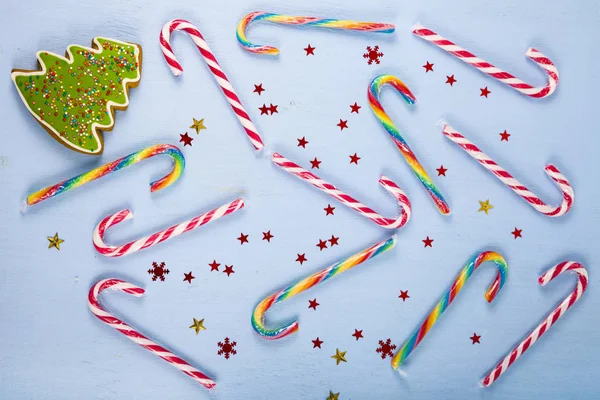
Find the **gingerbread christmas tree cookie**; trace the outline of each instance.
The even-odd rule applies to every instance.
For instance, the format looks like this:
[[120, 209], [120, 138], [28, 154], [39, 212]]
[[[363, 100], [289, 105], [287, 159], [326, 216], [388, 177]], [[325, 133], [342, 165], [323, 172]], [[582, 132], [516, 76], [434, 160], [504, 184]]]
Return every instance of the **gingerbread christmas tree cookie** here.
[[39, 70], [30, 71], [14, 69], [11, 76], [24, 103], [35, 119], [58, 141], [69, 148], [83, 153], [97, 155], [103, 152], [103, 139], [100, 131], [110, 131], [114, 124], [114, 109], [125, 110], [129, 103], [129, 88], [138, 86], [141, 76], [142, 49], [139, 45], [106, 38], [97, 37], [93, 39], [91, 48], [74, 45], [68, 46], [65, 57], [41, 50], [37, 54]]

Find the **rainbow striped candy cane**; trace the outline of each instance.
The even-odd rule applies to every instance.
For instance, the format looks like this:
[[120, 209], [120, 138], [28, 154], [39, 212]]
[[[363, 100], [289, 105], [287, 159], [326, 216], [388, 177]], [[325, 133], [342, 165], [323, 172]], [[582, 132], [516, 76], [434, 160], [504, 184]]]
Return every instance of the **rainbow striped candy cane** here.
[[568, 296], [517, 346], [481, 381], [482, 385], [488, 387], [494, 383], [500, 376], [556, 322], [581, 297], [586, 289], [588, 282], [588, 275], [584, 266], [578, 263], [570, 261], [566, 261], [558, 264], [541, 275], [538, 280], [539, 284], [544, 286], [562, 273], [569, 271], [576, 273], [578, 277], [578, 281], [575, 290]]
[[384, 127], [414, 173], [423, 185], [434, 202], [439, 211], [444, 215], [450, 214], [450, 209], [444, 198], [431, 179], [392, 121], [383, 108], [379, 100], [381, 89], [388, 84], [395, 88], [409, 105], [413, 105], [417, 100], [410, 90], [401, 80], [394, 76], [390, 75], [379, 75], [371, 81], [368, 90], [368, 97], [369, 103], [376, 117]]
[[84, 173], [72, 178], [47, 187], [30, 194], [25, 201], [26, 206], [31, 206], [58, 195], [66, 191], [71, 190], [109, 174], [137, 163], [143, 160], [162, 154], [169, 155], [173, 161], [173, 170], [166, 175], [150, 184], [150, 190], [153, 192], [163, 189], [169, 186], [179, 179], [185, 167], [185, 159], [178, 147], [167, 144], [160, 144], [148, 147]]
[[542, 98], [550, 96], [556, 89], [559, 81], [559, 74], [558, 70], [550, 59], [534, 48], [529, 48], [525, 55], [545, 71], [548, 77], [548, 83], [542, 87], [535, 87], [523, 81], [485, 61], [429, 29], [417, 24], [412, 29], [412, 33], [432, 43], [482, 72], [510, 86], [521, 93], [534, 98]]
[[251, 318], [251, 322], [254, 329], [260, 336], [266, 339], [273, 340], [279, 339], [292, 334], [298, 330], [298, 322], [294, 321], [282, 327], [274, 329], [267, 328], [264, 323], [265, 318], [265, 314], [271, 307], [280, 302], [290, 298], [352, 268], [368, 260], [393, 248], [396, 244], [397, 236], [393, 235], [392, 237], [384, 241], [378, 243], [366, 249], [332, 265], [289, 286], [269, 296], [261, 301], [255, 308]]
[[493, 282], [487, 290], [485, 294], [485, 298], [488, 302], [492, 302], [505, 283], [507, 275], [508, 269], [507, 263], [501, 255], [492, 251], [484, 251], [474, 258], [465, 266], [452, 285], [449, 291], [443, 296], [435, 307], [430, 313], [420, 327], [416, 330], [395, 355], [391, 363], [393, 368], [397, 369], [420, 343], [441, 315], [452, 302], [476, 269], [482, 264], [488, 261], [492, 262], [496, 265], [498, 272]]
[[517, 180], [507, 171], [501, 167], [486, 154], [482, 152], [479, 148], [446, 123], [443, 123], [442, 131], [445, 136], [465, 150], [470, 156], [474, 158], [484, 167], [495, 175], [500, 181], [506, 185], [527, 202], [535, 209], [546, 216], [555, 217], [561, 216], [567, 213], [573, 205], [574, 197], [574, 192], [568, 180], [554, 165], [550, 164], [545, 167], [545, 171], [549, 178], [553, 180], [561, 191], [563, 196], [561, 204], [557, 207], [547, 205], [538, 197]]
[[393, 33], [395, 30], [395, 26], [391, 24], [371, 22], [364, 22], [349, 20], [343, 20], [302, 16], [295, 16], [257, 11], [246, 15], [238, 22], [236, 33], [238, 41], [243, 49], [255, 53], [273, 55], [279, 55], [279, 49], [271, 46], [254, 44], [249, 41], [246, 36], [246, 30], [251, 23], [259, 21], [266, 21], [279, 24], [300, 25], [333, 29], [380, 33]]
[[208, 389], [214, 387], [216, 383], [200, 371], [192, 366], [186, 361], [177, 356], [148, 338], [121, 320], [105, 310], [102, 306], [99, 300], [100, 293], [105, 290], [118, 290], [136, 297], [140, 297], [145, 293], [144, 289], [130, 283], [117, 279], [112, 278], [100, 280], [90, 288], [88, 298], [88, 304], [89, 308], [94, 315], [103, 322], [123, 334], [131, 340], [162, 359]]

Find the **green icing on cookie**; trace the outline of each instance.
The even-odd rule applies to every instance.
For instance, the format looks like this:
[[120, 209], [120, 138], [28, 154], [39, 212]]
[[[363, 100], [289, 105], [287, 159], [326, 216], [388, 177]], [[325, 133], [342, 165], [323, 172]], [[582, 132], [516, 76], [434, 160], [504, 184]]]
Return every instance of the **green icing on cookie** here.
[[95, 38], [93, 42], [95, 49], [74, 45], [68, 46], [67, 59], [48, 52], [40, 51], [37, 55], [42, 71], [13, 71], [12, 77], [23, 100], [32, 114], [47, 130], [68, 147], [89, 154], [98, 154], [102, 152], [102, 140], [97, 129], [111, 129], [113, 124], [112, 107], [123, 109], [128, 106], [128, 86], [136, 86], [141, 76], [141, 48], [137, 45], [106, 38]]

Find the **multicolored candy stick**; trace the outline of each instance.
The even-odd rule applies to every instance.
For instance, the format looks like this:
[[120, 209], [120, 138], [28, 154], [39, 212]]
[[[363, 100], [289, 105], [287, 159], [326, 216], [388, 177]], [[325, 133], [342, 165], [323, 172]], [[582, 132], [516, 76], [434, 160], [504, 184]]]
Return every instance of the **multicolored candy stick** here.
[[492, 251], [486, 251], [481, 253], [470, 261], [463, 269], [455, 280], [450, 289], [441, 299], [422, 324], [411, 336], [400, 349], [393, 358], [391, 364], [395, 370], [399, 367], [419, 344], [449, 305], [453, 302], [456, 296], [475, 270], [482, 264], [488, 261], [492, 262], [496, 265], [498, 272], [493, 282], [487, 290], [485, 294], [485, 298], [488, 302], [492, 302], [505, 283], [508, 271], [507, 263], [501, 255]]
[[185, 167], [185, 159], [182, 153], [178, 147], [167, 144], [158, 144], [138, 151], [67, 180], [60, 182], [56, 184], [37, 191], [29, 195], [26, 200], [26, 206], [30, 206], [41, 202], [69, 190], [71, 190], [109, 174], [137, 163], [141, 161], [161, 154], [165, 154], [171, 157], [173, 161], [173, 170], [166, 175], [150, 184], [150, 190], [153, 192], [163, 189], [169, 186], [179, 179]]
[[580, 299], [586, 289], [588, 282], [588, 275], [584, 266], [576, 262], [566, 261], [558, 264], [541, 275], [538, 280], [539, 285], [544, 286], [562, 273], [569, 271], [577, 274], [578, 281], [575, 290], [568, 296], [518, 345], [481, 381], [482, 385], [489, 387], [526, 351], [562, 316], [563, 316], [572, 305]]
[[251, 322], [254, 329], [260, 336], [266, 339], [273, 340], [279, 339], [298, 331], [298, 322], [294, 321], [281, 327], [273, 329], [267, 328], [264, 323], [265, 315], [266, 311], [276, 304], [282, 301], [290, 298], [352, 268], [368, 260], [393, 248], [396, 244], [397, 236], [393, 235], [392, 237], [384, 241], [378, 243], [344, 260], [340, 261], [281, 290], [269, 296], [260, 302], [255, 308], [251, 318]]
[[394, 76], [390, 75], [379, 75], [371, 81], [368, 90], [368, 97], [369, 103], [376, 117], [384, 127], [414, 173], [421, 182], [434, 202], [439, 211], [445, 215], [450, 214], [450, 209], [444, 198], [431, 179], [407, 143], [384, 110], [379, 100], [381, 90], [384, 86], [389, 84], [399, 92], [408, 105], [413, 105], [417, 100], [410, 90], [401, 80]]
[[364, 22], [349, 20], [343, 20], [302, 16], [295, 16], [257, 11], [248, 14], [242, 18], [238, 24], [236, 34], [240, 45], [246, 50], [255, 53], [273, 55], [279, 55], [279, 49], [271, 46], [254, 44], [249, 41], [246, 36], [246, 30], [251, 23], [259, 21], [266, 21], [279, 24], [296, 25], [355, 31], [381, 33], [393, 33], [395, 30], [395, 26], [391, 24], [371, 22]]

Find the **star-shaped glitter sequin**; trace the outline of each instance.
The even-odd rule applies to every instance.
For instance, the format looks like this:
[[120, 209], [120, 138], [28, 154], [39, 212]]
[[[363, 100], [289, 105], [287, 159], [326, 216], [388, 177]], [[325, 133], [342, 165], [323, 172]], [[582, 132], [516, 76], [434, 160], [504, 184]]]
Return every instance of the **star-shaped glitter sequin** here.
[[188, 272], [190, 273], [184, 273], [184, 276], [183, 281], [187, 281], [191, 284], [193, 279], [195, 279], [196, 278], [192, 275], [192, 271]]
[[195, 129], [197, 134], [198, 134], [200, 130], [204, 129], [208, 129], [204, 126], [204, 118], [197, 120], [194, 117], [193, 120], [193, 124], [189, 127]]
[[192, 141], [195, 140], [186, 133], [184, 134], [180, 134], [180, 142], [184, 143], [184, 147], [189, 145], [191, 148], [192, 144]]
[[339, 400], [339, 397], [340, 393], [333, 393], [330, 389], [329, 394], [329, 396], [324, 400]]
[[56, 232], [54, 236], [47, 237], [48, 241], [49, 241], [48, 248], [49, 249], [54, 247], [55, 248], [58, 250], [60, 250], [60, 244], [64, 242], [64, 240], [60, 239], [57, 232]]
[[431, 71], [432, 72], [433, 72], [433, 68], [434, 64], [427, 61], [425, 66], [424, 64], [423, 67], [424, 68], [426, 73]]
[[226, 265], [225, 266], [225, 270], [224, 268], [223, 273], [226, 273], [229, 278], [230, 274], [235, 273], [235, 271], [233, 269], [233, 265], [230, 266]]
[[505, 129], [504, 132], [498, 134], [501, 136], [501, 141], [507, 141], [508, 143], [510, 135], [512, 134], [507, 133], [507, 132]]
[[435, 239], [430, 239], [428, 235], [426, 238], [427, 239], [422, 240], [424, 243], [424, 247], [432, 247], [432, 243], [434, 240]]
[[357, 341], [361, 338], [364, 338], [362, 332], [364, 331], [362, 330], [355, 329], [355, 332], [351, 335], [356, 338], [356, 342]]
[[328, 206], [325, 208], [324, 209], [326, 213], [326, 216], [330, 215], [334, 215], [334, 213], [335, 207], [332, 207], [329, 203]]
[[492, 92], [490, 91], [489, 91], [487, 86], [483, 88], [480, 88], [481, 94], [480, 92], [480, 97], [484, 97], [488, 98], [488, 95]]
[[213, 262], [208, 264], [211, 268], [211, 272], [214, 271], [219, 271], [219, 267], [221, 264], [216, 262], [216, 260], [213, 260]]
[[347, 352], [345, 351], [338, 351], [340, 350], [336, 348], [336, 354], [330, 357], [336, 360], [336, 365], [338, 365], [342, 362], [347, 362], [345, 356]]
[[239, 237], [236, 239], [240, 241], [240, 245], [243, 245], [245, 243], [249, 243], [248, 238], [249, 235], [246, 235], [242, 233], [241, 232], [240, 237]]
[[339, 242], [339, 237], [335, 237], [333, 234], [332, 237], [328, 240], [330, 243], [330, 247], [334, 246], [335, 245], [339, 245], [338, 240]]
[[266, 106], [266, 104], [263, 104], [263, 106], [258, 108], [259, 109], [261, 113], [260, 115], [265, 115], [263, 114], [270, 115], [268, 114], [269, 110], [269, 107]]
[[359, 114], [359, 109], [362, 107], [358, 105], [356, 101], [353, 105], [350, 105], [351, 109], [351, 113], [355, 113]]
[[319, 243], [315, 245], [318, 247], [319, 247], [320, 251], [327, 248], [327, 240], [323, 240], [319, 239]]
[[312, 45], [308, 44], [308, 47], [304, 48], [305, 52], [306, 52], [306, 56], [310, 55], [314, 55], [314, 51], [316, 48], [310, 46]]
[[484, 211], [486, 215], [489, 213], [487, 212], [495, 207], [489, 203], [489, 199], [488, 199], [484, 201], [479, 201], [480, 205], [480, 207], [478, 210], [478, 212]]
[[358, 165], [358, 161], [362, 158], [357, 156], [357, 153], [354, 153], [354, 155], [349, 155], [350, 159], [350, 163], [356, 163], [354, 164]]
[[481, 336], [476, 334], [475, 332], [472, 337], [469, 338], [472, 340], [472, 344], [474, 344], [479, 343], [480, 345], [480, 340]]
[[206, 329], [203, 325], [204, 319], [198, 320], [195, 318], [193, 318], [193, 324], [188, 328], [194, 329], [196, 333], [196, 336], [202, 330], [206, 330]]
[[305, 137], [300, 138], [302, 139], [297, 139], [298, 143], [297, 147], [301, 147], [306, 148], [306, 146], [309, 142], [305, 139]]
[[255, 87], [253, 91], [254, 93], [258, 93], [259, 97], [263, 91], [265, 91], [266, 90], [262, 87], [262, 83], [258, 85], [254, 84]]
[[318, 337], [314, 340], [312, 340], [313, 346], [313, 348], [317, 348], [321, 349], [321, 344], [325, 343], [318, 338], [320, 337]]
[[438, 172], [438, 176], [446, 176], [446, 173], [448, 169], [444, 168], [444, 167], [442, 164], [440, 167], [435, 170]]
[[271, 233], [270, 230], [266, 232], [263, 232], [263, 236], [262, 240], [265, 240], [270, 243], [270, 240], [274, 237]]
[[407, 301], [405, 300], [411, 297], [408, 294], [408, 290], [405, 291], [401, 290], [399, 295], [398, 298], [401, 298], [403, 302]]
[[273, 105], [271, 102], [270, 104], [269, 111], [272, 116], [274, 113], [278, 113], [278, 109], [277, 111], [278, 105]]
[[515, 227], [513, 232], [510, 233], [514, 236], [514, 239], [521, 237], [522, 237], [522, 229], [517, 229], [517, 227]]
[[316, 298], [312, 300], [309, 300], [309, 304], [308, 308], [312, 308], [312, 309], [316, 310], [319, 305], [321, 305], [317, 302]]
[[454, 86], [452, 85], [458, 81], [454, 78], [454, 75], [450, 75], [452, 76], [447, 76], [447, 79], [445, 83], [447, 83], [451, 85], [452, 86]]
[[340, 119], [338, 124], [335, 125], [341, 128], [339, 129], [342, 130], [346, 128], [348, 128], [347, 121], [348, 120], [344, 120]]
[[299, 262], [302, 265], [304, 261], [305, 263], [307, 260], [305, 256], [305, 253], [301, 254], [297, 253], [297, 259], [295, 261]]
[[320, 169], [320, 167], [321, 161], [319, 160], [315, 157], [314, 160], [310, 161], [311, 165], [311, 169], [318, 168], [316, 169]]

